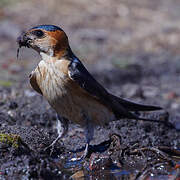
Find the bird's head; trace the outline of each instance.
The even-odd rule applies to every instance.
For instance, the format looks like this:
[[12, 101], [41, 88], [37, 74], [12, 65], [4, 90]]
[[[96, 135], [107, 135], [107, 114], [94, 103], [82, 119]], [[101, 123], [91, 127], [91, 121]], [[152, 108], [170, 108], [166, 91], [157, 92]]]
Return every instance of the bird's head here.
[[58, 26], [50, 25], [40, 25], [30, 29], [25, 32], [24, 32], [17, 38], [17, 42], [18, 42], [20, 49], [22, 46], [26, 47], [31, 48], [35, 50], [42, 55], [44, 54], [51, 57], [60, 58], [68, 53], [69, 47], [68, 38], [64, 31], [60, 28]]

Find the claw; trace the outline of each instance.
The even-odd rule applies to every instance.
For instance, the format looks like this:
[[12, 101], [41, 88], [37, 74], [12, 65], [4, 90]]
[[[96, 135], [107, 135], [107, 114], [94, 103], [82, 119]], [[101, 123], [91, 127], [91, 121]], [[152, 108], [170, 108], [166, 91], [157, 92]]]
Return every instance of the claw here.
[[89, 148], [89, 144], [87, 143], [84, 151], [82, 155], [81, 156], [81, 157], [77, 158], [73, 158], [69, 161], [75, 162], [73, 161], [79, 161], [83, 160], [87, 157]]

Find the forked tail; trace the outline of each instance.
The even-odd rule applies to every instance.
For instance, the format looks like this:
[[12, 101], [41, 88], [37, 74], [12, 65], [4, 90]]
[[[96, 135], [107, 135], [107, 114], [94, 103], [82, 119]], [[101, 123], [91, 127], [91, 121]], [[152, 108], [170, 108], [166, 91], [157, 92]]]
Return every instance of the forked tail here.
[[161, 121], [153, 119], [144, 118], [140, 117], [134, 113], [132, 112], [141, 111], [149, 111], [162, 110], [162, 108], [158, 106], [152, 106], [139, 104], [126, 100], [123, 99], [110, 94], [109, 95], [108, 99], [109, 97], [110, 106], [114, 113], [117, 119], [125, 118], [137, 120], [140, 120], [153, 122], [162, 123], [169, 127], [174, 128], [174, 125], [167, 121]]

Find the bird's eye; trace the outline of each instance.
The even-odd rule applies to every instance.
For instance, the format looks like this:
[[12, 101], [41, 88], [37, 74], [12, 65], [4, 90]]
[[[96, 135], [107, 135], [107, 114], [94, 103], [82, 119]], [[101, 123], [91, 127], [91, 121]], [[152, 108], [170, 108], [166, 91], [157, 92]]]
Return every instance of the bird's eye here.
[[32, 31], [32, 34], [38, 37], [39, 38], [43, 37], [44, 36], [44, 32], [40, 30], [34, 30], [36, 31]]

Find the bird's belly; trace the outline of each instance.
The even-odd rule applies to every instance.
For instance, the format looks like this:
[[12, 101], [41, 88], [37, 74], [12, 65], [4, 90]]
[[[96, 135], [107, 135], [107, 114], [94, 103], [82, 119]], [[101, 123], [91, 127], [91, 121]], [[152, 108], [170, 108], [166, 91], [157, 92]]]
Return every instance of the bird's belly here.
[[[93, 98], [92, 97], [82, 93], [75, 88], [76, 90], [72, 89], [74, 88], [63, 87], [53, 88], [51, 85], [51, 90], [49, 90], [53, 92], [48, 92], [48, 94], [46, 97], [51, 106], [54, 108], [57, 113], [74, 123], [80, 124], [81, 126], [85, 126], [89, 120], [92, 124], [97, 125], [102, 125], [102, 126], [111, 121], [115, 119], [114, 115], [110, 110]], [[49, 94], [51, 94], [51, 97], [49, 97]]]

